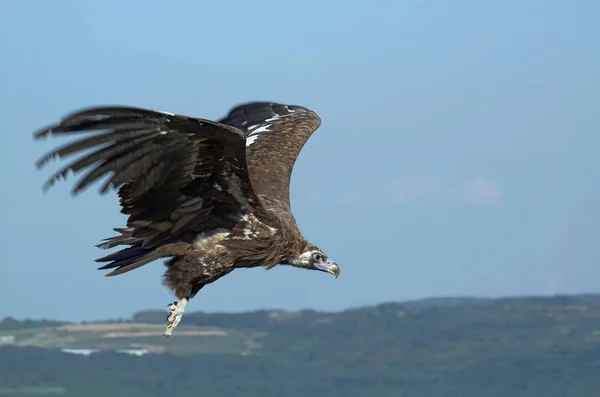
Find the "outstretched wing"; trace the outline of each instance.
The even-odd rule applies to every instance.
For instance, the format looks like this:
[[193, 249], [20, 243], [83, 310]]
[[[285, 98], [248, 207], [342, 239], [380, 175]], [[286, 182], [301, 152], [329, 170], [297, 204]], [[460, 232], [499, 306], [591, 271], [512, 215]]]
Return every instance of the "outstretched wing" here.
[[90, 169], [73, 188], [74, 195], [102, 177], [110, 175], [100, 192], [105, 193], [117, 187], [123, 214], [129, 215], [126, 229], [115, 229], [123, 235], [108, 239], [101, 247], [106, 248], [123, 244], [131, 247], [99, 260], [113, 260], [106, 268], [121, 267], [133, 264], [131, 258], [149, 260], [140, 264], [156, 259], [155, 247], [175, 241], [192, 241], [200, 234], [223, 228], [231, 230], [245, 214], [253, 213], [261, 219], [266, 214], [252, 187], [248, 174], [244, 133], [238, 129], [207, 120], [131, 107], [96, 107], [76, 112], [66, 117], [59, 123], [38, 131], [34, 136], [38, 138], [54, 135], [73, 135], [77, 133], [89, 133], [86, 137], [56, 149], [41, 158], [36, 165], [40, 168], [56, 157], [60, 158], [91, 149], [95, 149], [61, 169], [47, 181], [46, 190], [58, 180], [66, 178], [69, 172], [78, 173]]
[[243, 130], [246, 136], [247, 158], [250, 175], [254, 189], [265, 208], [282, 210], [290, 212], [290, 206], [289, 187], [294, 164], [302, 148], [311, 136], [321, 124], [321, 120], [316, 113], [304, 107], [293, 105], [288, 105], [271, 102], [251, 102], [233, 107], [226, 116], [218, 121]]

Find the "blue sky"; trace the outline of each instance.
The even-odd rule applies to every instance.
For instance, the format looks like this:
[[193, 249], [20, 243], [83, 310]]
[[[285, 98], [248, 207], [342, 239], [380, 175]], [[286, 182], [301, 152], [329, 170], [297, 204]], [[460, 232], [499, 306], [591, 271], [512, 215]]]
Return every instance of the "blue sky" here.
[[350, 1], [346, 2], [212, 1], [103, 1], [64, 0], [49, 2], [26, 0], [5, 2], [0, 13], [0, 108], [2, 113], [0, 179], [2, 190], [0, 241], [0, 316], [83, 320], [125, 317], [137, 310], [166, 307], [173, 297], [159, 282], [164, 268], [160, 261], [119, 277], [105, 278], [93, 260], [105, 253], [93, 246], [125, 223], [115, 194], [99, 197], [95, 186], [74, 199], [69, 194], [74, 178], [43, 195], [41, 185], [58, 164], [38, 172], [33, 162], [62, 139], [34, 142], [31, 132], [80, 107], [104, 104], [132, 105], [209, 118], [220, 118], [233, 104], [253, 100], [270, 100], [308, 106], [319, 113], [324, 121], [298, 158], [292, 182], [292, 205], [302, 232], [339, 263], [343, 272], [337, 280], [320, 273], [287, 268], [239, 270], [202, 290], [187, 310], [232, 311], [267, 308], [336, 310], [365, 304], [443, 295], [501, 295], [600, 292], [599, 200], [600, 94], [600, 3], [593, 1]]

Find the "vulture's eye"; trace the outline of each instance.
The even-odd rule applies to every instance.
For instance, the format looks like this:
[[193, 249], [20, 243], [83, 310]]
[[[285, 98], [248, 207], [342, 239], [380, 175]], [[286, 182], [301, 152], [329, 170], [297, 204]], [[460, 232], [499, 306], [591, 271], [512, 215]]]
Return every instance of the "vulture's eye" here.
[[323, 254], [319, 253], [314, 253], [313, 256], [313, 260], [317, 262], [321, 262], [322, 261], [324, 257]]

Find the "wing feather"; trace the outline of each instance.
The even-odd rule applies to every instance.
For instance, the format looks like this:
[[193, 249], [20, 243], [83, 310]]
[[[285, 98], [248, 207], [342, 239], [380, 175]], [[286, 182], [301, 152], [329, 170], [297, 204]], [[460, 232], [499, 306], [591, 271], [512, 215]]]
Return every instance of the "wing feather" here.
[[320, 117], [313, 111], [302, 106], [281, 104], [273, 102], [251, 102], [233, 107], [219, 122], [241, 129], [246, 134], [247, 160], [254, 189], [266, 208], [279, 210], [280, 214], [291, 216], [289, 188], [293, 167], [300, 152], [310, 137], [319, 127], [321, 123]]
[[55, 135], [67, 136], [83, 133], [92, 134], [47, 153], [36, 164], [38, 168], [44, 167], [53, 159], [60, 159], [88, 150], [92, 152], [62, 168], [48, 179], [44, 186], [46, 190], [57, 181], [66, 178], [69, 173], [87, 172], [74, 186], [72, 193], [76, 195], [93, 183], [106, 176], [107, 180], [100, 189], [101, 194], [117, 188], [123, 213], [129, 215], [126, 228], [117, 230], [122, 234], [106, 240], [98, 246], [105, 248], [129, 244], [127, 249], [101, 260], [113, 261], [102, 268], [118, 268], [110, 274], [119, 274], [161, 257], [156, 250], [160, 246], [185, 239], [191, 240], [201, 233], [216, 227], [233, 228], [245, 214], [254, 213], [258, 218], [268, 219], [268, 213], [263, 207], [252, 186], [248, 167], [244, 132], [237, 128], [208, 120], [137, 108], [112, 106], [90, 108], [72, 113], [56, 124], [37, 131], [33, 136], [38, 139]]

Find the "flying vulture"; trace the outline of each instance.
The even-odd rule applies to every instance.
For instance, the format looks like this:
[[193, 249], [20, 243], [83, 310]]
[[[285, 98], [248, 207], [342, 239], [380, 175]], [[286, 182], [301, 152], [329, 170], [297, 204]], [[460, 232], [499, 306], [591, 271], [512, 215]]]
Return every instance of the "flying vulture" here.
[[89, 170], [72, 189], [73, 196], [103, 176], [109, 176], [100, 189], [101, 194], [117, 188], [122, 212], [128, 216], [126, 227], [113, 229], [120, 234], [106, 239], [97, 246], [104, 249], [122, 247], [119, 251], [95, 260], [108, 263], [98, 269], [112, 269], [106, 276], [123, 274], [161, 258], [166, 258], [163, 284], [175, 294], [177, 300], [171, 304], [165, 334], [169, 337], [181, 320], [186, 304], [204, 287], [238, 268], [262, 267], [270, 269], [277, 265], [289, 265], [299, 268], [322, 271], [338, 277], [341, 269], [321, 249], [306, 240], [298, 228], [290, 208], [289, 185], [293, 167], [301, 149], [322, 122], [315, 112], [304, 107], [270, 102], [251, 102], [234, 106], [225, 117], [217, 121], [133, 107], [120, 106], [87, 108], [66, 116], [58, 123], [42, 129], [34, 134], [35, 139], [51, 136], [83, 134], [83, 138], [54, 150], [41, 158], [36, 164], [39, 169], [55, 158], [62, 158], [88, 149], [92, 151], [69, 164], [50, 177], [44, 186], [45, 191], [68, 174]]

